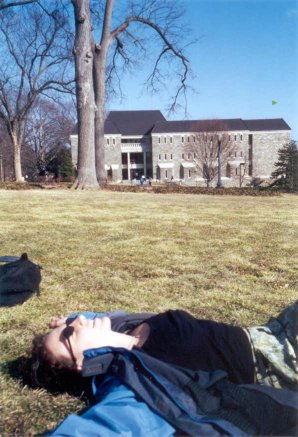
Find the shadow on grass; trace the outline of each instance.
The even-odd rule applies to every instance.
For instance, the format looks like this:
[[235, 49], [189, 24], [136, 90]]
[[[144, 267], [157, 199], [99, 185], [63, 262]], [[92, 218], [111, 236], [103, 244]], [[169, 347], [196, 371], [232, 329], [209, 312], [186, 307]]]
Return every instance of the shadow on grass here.
[[41, 388], [47, 391], [53, 395], [57, 395], [65, 393], [78, 398], [88, 406], [92, 401], [91, 378], [84, 378], [80, 375], [74, 372], [47, 368], [40, 368], [37, 375], [32, 375], [32, 360], [24, 355], [14, 360], [10, 361], [2, 365], [2, 371], [23, 385], [33, 389]]

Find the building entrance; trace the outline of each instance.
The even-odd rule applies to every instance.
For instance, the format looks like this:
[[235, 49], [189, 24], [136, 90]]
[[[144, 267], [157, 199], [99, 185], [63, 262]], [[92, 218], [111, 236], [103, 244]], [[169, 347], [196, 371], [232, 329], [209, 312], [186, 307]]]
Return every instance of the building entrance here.
[[152, 177], [152, 154], [147, 152], [122, 152], [122, 180], [131, 180], [135, 179], [139, 180], [143, 175], [147, 178]]
[[130, 178], [131, 180], [135, 179], [139, 180], [141, 177], [143, 173], [142, 174], [142, 169], [131, 169], [130, 172]]

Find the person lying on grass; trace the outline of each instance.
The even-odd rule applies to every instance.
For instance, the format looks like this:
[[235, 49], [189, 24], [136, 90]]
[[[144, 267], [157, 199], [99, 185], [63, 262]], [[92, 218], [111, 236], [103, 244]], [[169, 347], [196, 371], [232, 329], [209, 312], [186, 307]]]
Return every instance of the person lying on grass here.
[[37, 337], [33, 343], [33, 354], [36, 363], [45, 362], [54, 367], [65, 368], [80, 372], [82, 371], [85, 350], [107, 346], [128, 349], [139, 348], [146, 353], [160, 360], [190, 369], [198, 369], [210, 372], [219, 369], [226, 371], [230, 380], [236, 383], [255, 383], [297, 390], [297, 363], [298, 301], [288, 307], [276, 317], [271, 318], [265, 325], [249, 328], [242, 328], [213, 321], [197, 319], [184, 311], [172, 310], [156, 315], [148, 314], [130, 314], [120, 311], [105, 314], [99, 313], [89, 313], [53, 318], [50, 323], [51, 331], [45, 335]]
[[33, 370], [36, 375], [45, 365], [51, 368], [74, 371], [73, 385], [78, 372], [85, 376], [93, 376], [92, 385], [94, 404], [81, 414], [68, 416], [50, 435], [55, 436], [74, 436], [97, 435], [110, 437], [119, 435], [164, 437], [176, 435], [235, 435], [295, 435], [297, 428], [297, 395], [293, 390], [297, 389], [297, 314], [298, 306], [297, 301], [263, 326], [245, 329], [212, 321], [200, 320], [183, 311], [169, 311], [159, 314], [129, 314], [123, 311], [104, 313], [87, 313], [51, 319], [51, 332], [34, 338], [32, 354]]

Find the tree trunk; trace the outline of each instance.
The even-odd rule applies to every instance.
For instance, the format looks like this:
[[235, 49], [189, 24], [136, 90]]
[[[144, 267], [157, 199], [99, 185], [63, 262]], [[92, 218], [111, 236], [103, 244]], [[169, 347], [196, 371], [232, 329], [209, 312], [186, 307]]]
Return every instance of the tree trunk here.
[[96, 105], [95, 120], [95, 149], [96, 171], [97, 179], [100, 185], [106, 182], [105, 158], [104, 139], [104, 130], [105, 108], [105, 79], [106, 59], [106, 55], [107, 55], [105, 50], [101, 50], [99, 53], [95, 53], [94, 73], [95, 91], [95, 101]]
[[96, 176], [95, 159], [94, 132], [94, 116], [95, 108], [93, 78], [93, 43], [91, 29], [90, 7], [89, 0], [72, 0], [73, 4], [76, 24], [76, 34], [74, 50], [75, 56], [76, 88], [78, 125], [78, 175], [73, 187], [81, 189], [88, 188], [98, 188], [98, 184]]
[[22, 175], [21, 160], [21, 146], [23, 141], [24, 131], [24, 126], [25, 128], [24, 122], [17, 121], [13, 119], [7, 126], [7, 131], [12, 143], [13, 151], [14, 169], [15, 181], [22, 184], [25, 180]]
[[106, 64], [109, 47], [112, 42], [113, 38], [111, 34], [111, 26], [112, 14], [115, 0], [106, 0], [105, 10], [100, 43], [96, 48], [94, 55], [94, 86], [96, 107], [95, 120], [95, 146], [96, 168], [97, 179], [100, 185], [101, 184], [106, 182], [105, 160], [104, 137], [105, 102], [105, 94], [106, 90], [105, 86]]
[[15, 132], [12, 135], [13, 148], [14, 158], [14, 168], [15, 178], [16, 182], [21, 183], [25, 182], [24, 181], [24, 177], [22, 176], [21, 161], [21, 145]]

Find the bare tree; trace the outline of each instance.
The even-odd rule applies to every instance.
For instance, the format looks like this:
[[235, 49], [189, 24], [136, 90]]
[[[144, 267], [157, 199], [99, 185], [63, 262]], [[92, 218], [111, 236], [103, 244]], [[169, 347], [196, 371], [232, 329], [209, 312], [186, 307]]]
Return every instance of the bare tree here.
[[[65, 107], [57, 104], [51, 101], [39, 98], [30, 112], [26, 125], [24, 139], [24, 146], [27, 150], [26, 159], [25, 163], [31, 167], [30, 176], [41, 174], [46, 171], [48, 163], [55, 158], [61, 147], [68, 144], [70, 135], [75, 123], [71, 115], [72, 109], [69, 104]], [[30, 150], [34, 153], [29, 154]]]
[[0, 75], [0, 118], [5, 125], [12, 142], [14, 157], [14, 168], [16, 181], [20, 182], [24, 180], [21, 167], [21, 148], [24, 138], [26, 120], [38, 96], [43, 95], [54, 98], [59, 92], [68, 93], [72, 91], [73, 81], [72, 74], [68, 68], [72, 62], [71, 47], [65, 36], [65, 29], [66, 23], [65, 18], [61, 16], [57, 10], [50, 15], [37, 6], [33, 5], [29, 8], [23, 8], [22, 14], [14, 12], [14, 8], [0, 13], [0, 37], [2, 41]]
[[[175, 7], [173, 1], [141, 0], [133, 0], [124, 3], [117, 0], [104, 0], [104, 12], [99, 9], [101, 2], [92, 2], [99, 14], [104, 13], [100, 21], [99, 40], [97, 44], [93, 36], [90, 15], [90, 0], [72, 0], [76, 22], [76, 42], [75, 46], [78, 105], [78, 123], [79, 130], [78, 143], [78, 179], [75, 186], [79, 188], [84, 188], [86, 184], [87, 173], [84, 169], [85, 163], [81, 161], [87, 152], [82, 150], [92, 148], [92, 131], [95, 130], [94, 142], [96, 175], [99, 183], [106, 179], [104, 163], [104, 130], [105, 104], [107, 92], [106, 85], [114, 87], [113, 78], [121, 85], [121, 75], [119, 69], [131, 66], [138, 59], [148, 60], [148, 48], [158, 40], [160, 49], [156, 54], [156, 58], [151, 74], [148, 79], [149, 87], [157, 92], [159, 86], [165, 82], [168, 75], [163, 69], [164, 63], [171, 66], [171, 72], [176, 68], [179, 81], [172, 100], [171, 109], [175, 108], [181, 95], [185, 96], [187, 78], [189, 70], [189, 64], [183, 50], [178, 43], [183, 33], [179, 33], [177, 26], [180, 16]], [[94, 75], [91, 79], [90, 65], [93, 61]], [[92, 88], [93, 84], [95, 106], [93, 110]], [[79, 110], [84, 101], [87, 105], [84, 110]], [[90, 115], [93, 111], [94, 125], [90, 120]], [[87, 185], [93, 185], [89, 179]], [[88, 168], [93, 172], [88, 161]], [[85, 100], [81, 94], [85, 92]], [[88, 108], [88, 115], [84, 114]], [[81, 38], [81, 34], [86, 36]]]
[[189, 142], [186, 147], [186, 150], [190, 155], [194, 165], [195, 171], [199, 177], [203, 177], [208, 188], [219, 173], [219, 162], [220, 164], [220, 170], [226, 167], [229, 159], [236, 147], [234, 141], [222, 122], [215, 120], [206, 121], [205, 120], [200, 124], [199, 129], [193, 137], [193, 141]]
[[[116, 0], [71, 0], [74, 10], [76, 34], [74, 49], [76, 61], [76, 86], [79, 135], [78, 136], [78, 177], [75, 186], [81, 188], [89, 186], [96, 186], [105, 179], [104, 152], [104, 132], [105, 102], [108, 94], [115, 93], [116, 89], [114, 79], [121, 86], [121, 71], [134, 66], [141, 58], [147, 62], [150, 47], [157, 47], [156, 41], [158, 40], [160, 49], [154, 53], [155, 59], [152, 70], [147, 82], [149, 88], [155, 92], [166, 83], [169, 73], [164, 70], [164, 66], [168, 64], [170, 71], [175, 71], [178, 82], [170, 107], [171, 111], [177, 106], [179, 97], [185, 96], [186, 82], [189, 71], [188, 61], [180, 44], [183, 25], [179, 29], [178, 25], [181, 14], [172, 0], [165, 0], [161, 3], [157, 0], [131, 0], [127, 2]], [[1, 90], [6, 89], [1, 103], [4, 108], [0, 114], [5, 121], [14, 146], [16, 180], [22, 180], [20, 165], [20, 145], [22, 141], [27, 112], [23, 111], [21, 117], [11, 117], [12, 112], [7, 103], [7, 74], [4, 81], [0, 82]], [[39, 87], [30, 93], [30, 86], [35, 83], [34, 78], [27, 79], [25, 71], [37, 71], [39, 78], [45, 70], [38, 71], [37, 65], [34, 69], [24, 63], [28, 58], [28, 51], [22, 44], [23, 62], [15, 62], [20, 70], [14, 77], [20, 76], [19, 87], [14, 97], [19, 107], [22, 101], [29, 112], [33, 104], [25, 99], [39, 94]], [[57, 17], [65, 12], [65, 4], [53, 2], [56, 7], [44, 0], [12, 1], [0, 0], [0, 10], [15, 6], [37, 3], [46, 16], [57, 22]], [[8, 28], [2, 25], [2, 32], [13, 53], [16, 46]], [[57, 81], [54, 87], [48, 80], [47, 86], [41, 88], [41, 94], [51, 90], [62, 91], [62, 79], [59, 85]], [[90, 12], [92, 8], [96, 26], [94, 34], [99, 35], [98, 42], [94, 39]], [[23, 41], [30, 40], [30, 34], [27, 29], [21, 33]], [[35, 33], [35, 41], [45, 35], [44, 28]], [[16, 61], [20, 54], [10, 53]], [[38, 41], [34, 44], [32, 38], [30, 42], [32, 47], [38, 46]], [[30, 84], [28, 92], [24, 85], [26, 81]], [[36, 59], [42, 59], [42, 54], [36, 54]], [[60, 62], [66, 59], [60, 54]], [[8, 121], [13, 119], [12, 127]], [[65, 68], [60, 69], [65, 74]], [[93, 175], [96, 171], [96, 181]]]
[[240, 163], [239, 168], [239, 185], [240, 189], [242, 187], [246, 177], [248, 169], [247, 159], [246, 154], [242, 163]]

